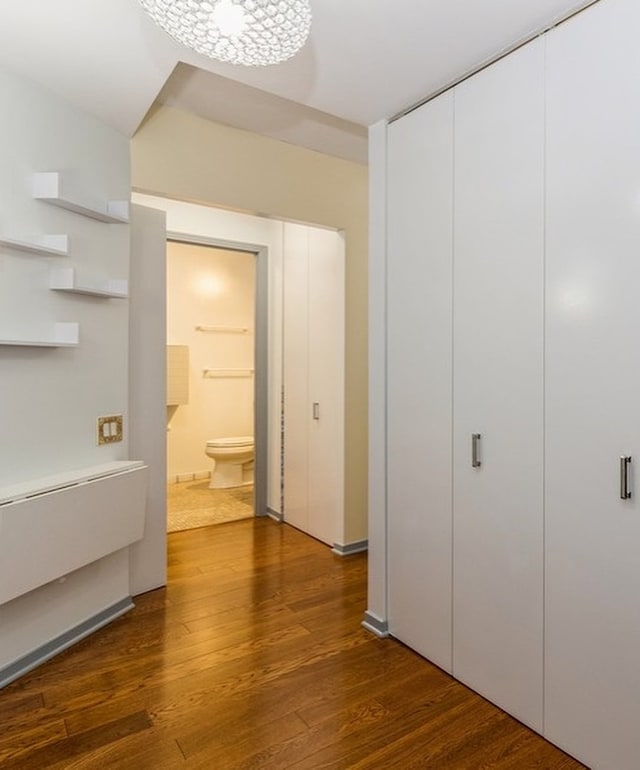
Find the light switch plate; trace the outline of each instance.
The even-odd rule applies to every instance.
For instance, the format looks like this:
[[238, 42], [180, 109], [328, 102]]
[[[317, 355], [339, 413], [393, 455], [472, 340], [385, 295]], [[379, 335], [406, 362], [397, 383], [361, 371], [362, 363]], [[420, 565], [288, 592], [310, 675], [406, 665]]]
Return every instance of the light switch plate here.
[[111, 415], [97, 418], [97, 441], [98, 445], [123, 441], [123, 419], [122, 415]]

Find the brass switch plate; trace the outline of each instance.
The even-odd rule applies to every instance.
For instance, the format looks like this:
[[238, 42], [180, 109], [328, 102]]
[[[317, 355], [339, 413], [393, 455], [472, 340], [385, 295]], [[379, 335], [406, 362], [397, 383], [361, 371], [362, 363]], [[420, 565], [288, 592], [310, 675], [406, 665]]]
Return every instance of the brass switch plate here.
[[111, 415], [107, 416], [99, 417], [97, 421], [97, 441], [98, 445], [119, 442], [123, 441], [123, 419], [122, 415]]

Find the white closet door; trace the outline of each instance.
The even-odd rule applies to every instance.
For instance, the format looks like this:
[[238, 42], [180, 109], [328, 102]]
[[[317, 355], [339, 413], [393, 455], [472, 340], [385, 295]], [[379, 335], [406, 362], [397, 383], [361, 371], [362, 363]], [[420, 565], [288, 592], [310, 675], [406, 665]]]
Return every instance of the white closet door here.
[[344, 470], [344, 239], [338, 232], [309, 227], [309, 292], [308, 307], [309, 329], [309, 398], [306, 417], [309, 424], [309, 508], [308, 531], [317, 538], [331, 545], [343, 542]]
[[453, 128], [452, 93], [445, 94], [388, 127], [388, 452], [387, 456], [388, 488], [389, 627], [392, 634], [446, 670], [451, 670], [451, 383]]
[[[607, 770], [636, 770], [640, 765], [638, 730], [640, 705], [640, 358], [637, 351], [640, 328], [640, 101], [637, 96], [640, 79], [640, 4], [635, 0], [619, 0], [597, 4], [548, 36], [548, 115], [546, 441], [546, 685], [545, 735], [592, 767]], [[619, 461], [631, 455], [631, 499], [620, 498]]]
[[331, 545], [343, 542], [344, 508], [344, 239], [338, 232], [286, 223], [284, 233], [284, 418], [285, 426], [284, 449], [284, 514], [286, 522]]
[[[543, 373], [544, 41], [536, 41], [463, 83], [455, 91], [454, 384], [454, 578], [453, 675], [536, 730], [542, 728], [543, 596]], [[480, 467], [472, 467], [472, 434], [481, 434], [478, 447]]]
[[284, 423], [285, 427], [284, 450], [284, 517], [287, 522], [300, 529], [308, 532], [309, 510], [308, 494], [309, 472], [309, 428], [310, 424], [308, 331], [309, 323], [308, 292], [309, 268], [309, 227], [286, 223], [284, 230], [284, 284], [283, 343]]

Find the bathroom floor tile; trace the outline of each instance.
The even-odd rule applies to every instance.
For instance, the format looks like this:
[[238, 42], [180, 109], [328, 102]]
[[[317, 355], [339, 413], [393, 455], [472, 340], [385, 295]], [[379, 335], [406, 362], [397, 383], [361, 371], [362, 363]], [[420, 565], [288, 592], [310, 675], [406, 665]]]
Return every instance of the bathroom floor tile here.
[[167, 508], [168, 507], [167, 525], [168, 532], [180, 531], [252, 517], [254, 513], [253, 492], [253, 485], [226, 489], [209, 489], [209, 480], [199, 480], [187, 482], [168, 484]]

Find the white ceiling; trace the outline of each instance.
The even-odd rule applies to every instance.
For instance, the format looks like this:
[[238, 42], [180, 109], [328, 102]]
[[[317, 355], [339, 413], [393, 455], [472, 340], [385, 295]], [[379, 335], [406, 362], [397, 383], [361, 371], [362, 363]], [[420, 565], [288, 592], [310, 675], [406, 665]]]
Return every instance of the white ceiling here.
[[129, 135], [133, 134], [156, 99], [207, 118], [362, 162], [366, 155], [366, 127], [417, 102], [580, 7], [590, 4], [590, 0], [312, 0], [313, 22], [311, 35], [303, 50], [287, 63], [265, 68], [233, 67], [188, 51], [155, 26], [135, 0], [0, 0], [0, 63], [35, 80]]

